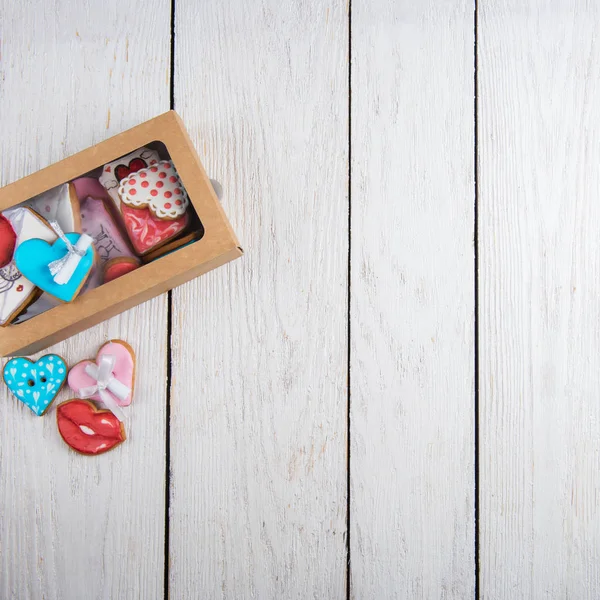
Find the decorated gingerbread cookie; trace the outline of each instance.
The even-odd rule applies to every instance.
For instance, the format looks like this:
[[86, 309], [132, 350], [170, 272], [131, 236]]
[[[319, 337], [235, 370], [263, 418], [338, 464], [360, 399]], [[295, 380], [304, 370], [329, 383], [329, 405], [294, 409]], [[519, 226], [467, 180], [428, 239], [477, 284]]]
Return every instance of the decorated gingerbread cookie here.
[[56, 411], [58, 430], [64, 442], [77, 452], [87, 455], [97, 455], [108, 451], [125, 441], [126, 437], [124, 426], [110, 411], [98, 409], [92, 402], [81, 399], [74, 399], [59, 404]]
[[63, 236], [51, 243], [41, 238], [29, 239], [17, 246], [15, 253], [15, 263], [23, 276], [43, 291], [63, 302], [71, 302], [78, 294], [88, 277], [94, 264], [95, 254], [92, 238], [86, 234], [60, 232]]
[[186, 212], [189, 205], [188, 195], [171, 161], [161, 161], [154, 165], [139, 171], [122, 180], [118, 190], [118, 193], [122, 203], [129, 207], [136, 208], [148, 208], [156, 218], [164, 220], [172, 220], [182, 217]]
[[137, 253], [142, 256], [158, 248], [182, 234], [187, 229], [189, 222], [189, 216], [187, 212], [181, 219], [169, 220], [162, 220], [155, 218], [147, 208], [137, 209], [122, 205], [122, 214], [128, 235]]
[[[132, 265], [139, 266], [140, 262], [133, 253], [113, 219], [103, 200], [89, 196], [81, 203], [81, 211], [82, 231], [93, 237], [95, 249], [98, 255], [99, 263], [90, 277], [86, 286], [88, 290], [99, 286], [104, 282], [103, 275], [105, 265], [111, 261], [128, 258], [129, 270], [133, 270]], [[112, 274], [116, 277], [116, 271]]]
[[[14, 256], [21, 245], [34, 238], [38, 238], [46, 243], [54, 242], [57, 236], [45, 220], [29, 208], [23, 207], [9, 209], [3, 213], [0, 222], [5, 234], [0, 242], [3, 246], [1, 251], [3, 263], [0, 269], [0, 326], [9, 325], [35, 298], [38, 292], [35, 284], [24, 276], [16, 264]], [[5, 262], [10, 253], [11, 257], [9, 263]], [[7, 221], [11, 225], [8, 229]], [[10, 249], [14, 248], [14, 254]]]
[[103, 267], [103, 282], [107, 283], [139, 268], [140, 264], [139, 259], [130, 257], [116, 257], [105, 263]]
[[[136, 207], [122, 203], [119, 194], [119, 190], [123, 182], [132, 180], [136, 181], [136, 173], [156, 166], [159, 162], [159, 156], [157, 152], [144, 147], [104, 166], [102, 174], [99, 178], [100, 183], [104, 186], [120, 211], [122, 216], [128, 237], [136, 253], [142, 256], [158, 248], [182, 234], [188, 226], [190, 221], [188, 211], [179, 216], [164, 220], [155, 216], [147, 204]], [[183, 186], [181, 186], [181, 194], [174, 194], [174, 189], [169, 192], [174, 196], [183, 196]], [[158, 166], [156, 171], [150, 173], [159, 174]], [[181, 199], [182, 204], [177, 205], [179, 211], [183, 203]], [[166, 179], [166, 172], [164, 179], [157, 176], [158, 180]]]
[[14, 252], [17, 240], [17, 236], [9, 220], [5, 216], [0, 214], [0, 268], [6, 267], [11, 262]]
[[80, 219], [79, 202], [74, 184], [69, 183], [65, 183], [43, 193], [18, 205], [25, 206], [30, 208], [48, 221], [56, 221], [64, 232], [79, 232], [81, 224]]
[[[105, 188], [117, 207], [120, 205], [120, 199], [118, 193], [118, 189], [122, 180], [134, 173], [153, 165], [157, 164], [160, 160], [158, 152], [145, 147], [142, 147], [135, 151], [112, 162], [105, 165], [99, 178], [100, 184]], [[89, 195], [95, 196], [92, 192]]]
[[99, 180], [93, 177], [80, 177], [71, 182], [75, 189], [78, 199], [80, 203], [84, 202], [87, 197], [92, 197], [98, 199], [103, 199], [110, 200], [111, 198], [107, 190], [99, 181]]
[[36, 415], [41, 416], [48, 408], [66, 381], [67, 375], [67, 367], [65, 362], [59, 355], [50, 354], [42, 357], [35, 362], [23, 357], [12, 358], [5, 366], [3, 372], [4, 381], [10, 390], [16, 397], [33, 411]]
[[130, 345], [121, 340], [116, 339], [108, 342], [100, 348], [95, 361], [89, 360], [81, 361], [71, 368], [68, 377], [68, 383], [70, 387], [78, 396], [103, 402], [119, 419], [123, 421], [123, 414], [120, 407], [129, 405], [132, 400], [135, 382], [136, 359], [134, 351]]

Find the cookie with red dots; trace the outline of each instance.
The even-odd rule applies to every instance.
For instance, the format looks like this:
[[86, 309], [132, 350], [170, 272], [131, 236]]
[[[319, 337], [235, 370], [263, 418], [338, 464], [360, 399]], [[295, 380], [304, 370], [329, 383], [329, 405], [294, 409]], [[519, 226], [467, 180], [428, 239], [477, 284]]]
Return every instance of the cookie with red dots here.
[[162, 220], [175, 220], [185, 215], [190, 203], [187, 193], [171, 161], [163, 160], [145, 169], [141, 169], [122, 180], [118, 192], [122, 203], [132, 208], [148, 208], [155, 217]]
[[[138, 170], [146, 168], [159, 162], [160, 158], [157, 151], [145, 147], [141, 147], [133, 152], [109, 163], [105, 165], [99, 178], [99, 182], [105, 189], [114, 202], [116, 207], [120, 207], [120, 200], [118, 194], [118, 189], [123, 180], [135, 174]], [[87, 195], [95, 197], [101, 197], [96, 194], [88, 191]]]

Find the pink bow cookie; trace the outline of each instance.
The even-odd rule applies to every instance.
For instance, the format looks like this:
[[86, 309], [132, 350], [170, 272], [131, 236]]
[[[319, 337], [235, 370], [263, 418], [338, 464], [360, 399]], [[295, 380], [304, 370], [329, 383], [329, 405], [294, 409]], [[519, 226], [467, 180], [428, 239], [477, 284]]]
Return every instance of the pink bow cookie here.
[[134, 390], [136, 361], [134, 352], [130, 345], [121, 340], [111, 340], [102, 346], [97, 354], [96, 361], [86, 360], [79, 362], [68, 373], [68, 384], [78, 397], [83, 397], [102, 402], [122, 421], [122, 412], [119, 407], [131, 405]]

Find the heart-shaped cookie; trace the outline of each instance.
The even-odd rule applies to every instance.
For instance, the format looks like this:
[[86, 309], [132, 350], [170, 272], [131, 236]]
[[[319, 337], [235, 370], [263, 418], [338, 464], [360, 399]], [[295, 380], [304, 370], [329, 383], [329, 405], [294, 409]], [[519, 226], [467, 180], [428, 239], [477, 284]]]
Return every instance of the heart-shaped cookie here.
[[122, 203], [133, 208], [147, 208], [159, 219], [173, 220], [182, 217], [185, 213], [189, 205], [189, 198], [172, 162], [164, 160], [152, 166], [138, 171], [122, 181], [118, 191]]
[[[129, 389], [130, 393], [123, 399], [111, 393], [110, 388], [106, 392], [111, 394], [114, 400], [119, 406], [127, 406], [131, 403], [134, 391], [136, 362], [134, 350], [129, 344], [121, 340], [111, 340], [101, 347], [96, 358], [95, 364], [100, 366], [103, 356], [114, 356], [112, 375], [115, 379]], [[72, 367], [68, 375], [68, 383], [71, 389], [78, 395], [86, 388], [90, 388], [96, 385], [97, 381], [86, 372], [86, 366], [95, 363], [91, 360], [84, 360]], [[88, 397], [94, 400], [101, 401], [100, 393], [96, 393]]]
[[17, 236], [9, 220], [5, 216], [0, 214], [0, 268], [9, 264], [12, 259], [16, 243]]
[[[52, 244], [38, 238], [28, 240], [19, 245], [15, 252], [15, 261], [18, 268], [25, 277], [42, 290], [64, 302], [70, 302], [76, 297], [89, 275], [94, 263], [95, 252], [92, 245], [88, 248], [67, 283], [61, 284], [56, 283], [48, 265], [53, 261], [63, 258], [67, 253], [67, 249], [63, 240], [59, 238]], [[74, 247], [82, 234], [75, 233], [65, 233], [67, 238]]]
[[67, 367], [65, 362], [60, 356], [53, 354], [42, 356], [36, 363], [24, 357], [17, 357], [10, 360], [5, 366], [3, 372], [4, 381], [12, 393], [32, 410], [36, 415], [41, 416], [45, 412], [60, 390], [67, 379]]
[[65, 443], [78, 452], [87, 455], [97, 455], [108, 451], [126, 440], [126, 436], [123, 424], [109, 411], [97, 409], [93, 403], [85, 400], [74, 399], [59, 404], [56, 411], [58, 430]]

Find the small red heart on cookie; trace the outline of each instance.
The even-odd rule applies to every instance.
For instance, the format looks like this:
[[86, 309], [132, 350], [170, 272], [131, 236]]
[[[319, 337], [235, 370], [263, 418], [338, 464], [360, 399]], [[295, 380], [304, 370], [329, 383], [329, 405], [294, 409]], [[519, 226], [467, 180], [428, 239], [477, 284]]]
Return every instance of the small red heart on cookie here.
[[16, 234], [9, 220], [4, 216], [0, 214], [0, 268], [5, 267], [12, 260], [16, 243]]
[[120, 164], [115, 169], [115, 175], [118, 181], [120, 181], [128, 176], [132, 173], [139, 171], [139, 170], [147, 167], [146, 163], [143, 159], [139, 158], [135, 158], [130, 161], [128, 166]]

